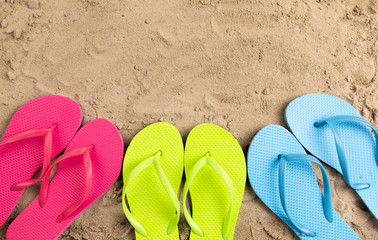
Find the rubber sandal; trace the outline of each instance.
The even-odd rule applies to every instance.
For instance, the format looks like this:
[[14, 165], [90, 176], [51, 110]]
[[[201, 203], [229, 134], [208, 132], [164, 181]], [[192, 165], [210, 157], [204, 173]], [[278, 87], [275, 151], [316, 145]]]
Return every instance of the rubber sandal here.
[[[64, 152], [49, 168], [42, 182], [40, 195], [12, 222], [7, 231], [7, 239], [12, 240], [31, 239], [46, 240], [57, 239], [70, 224], [84, 211], [103, 195], [107, 192], [109, 188], [113, 185], [119, 176], [122, 164], [123, 150], [123, 140], [117, 128], [110, 122], [104, 119], [97, 119], [88, 123], [81, 128], [74, 137]], [[53, 168], [58, 162], [59, 165], [50, 184], [49, 177]]]
[[[360, 239], [357, 235], [343, 220], [332, 207], [330, 186], [326, 172], [319, 160], [312, 156], [307, 154], [301, 145], [297, 140], [289, 131], [282, 127], [277, 125], [269, 125], [260, 130], [253, 139], [249, 148], [248, 155], [248, 174], [250, 183], [256, 194], [264, 203], [269, 208], [279, 217], [302, 239], [326, 239], [330, 240], [343, 239]], [[320, 166], [323, 179], [324, 191], [324, 196], [320, 190], [312, 167], [311, 162], [315, 163]]]
[[[80, 106], [72, 100], [68, 98], [60, 96], [51, 95], [37, 98], [28, 102], [17, 111], [11, 120], [4, 134], [0, 143], [0, 160], [0, 227], [7, 220], [21, 197], [25, 188], [41, 180], [48, 168], [51, 160], [57, 156], [65, 148], [79, 128], [82, 121], [82, 114]], [[31, 179], [37, 172], [42, 167], [41, 173], [37, 178]]]
[[378, 135], [373, 125], [363, 119], [355, 108], [345, 101], [339, 98], [333, 96], [322, 94], [308, 94], [293, 100], [286, 108], [285, 115], [287, 123], [293, 133], [302, 145], [312, 154], [341, 173], [348, 185], [355, 189], [367, 207], [378, 220], [378, 151], [377, 147], [378, 141], [375, 139]]
[[[197, 126], [190, 132], [186, 142], [184, 159], [186, 180], [183, 193], [183, 202], [184, 214], [191, 229], [190, 239], [233, 239], [234, 231], [244, 192], [246, 177], [246, 166], [244, 154], [238, 142], [231, 134], [221, 127], [211, 124], [202, 124]], [[190, 192], [192, 207], [192, 215], [191, 217], [186, 207], [186, 197], [189, 190]]]
[[[180, 204], [177, 196], [183, 173], [183, 144], [181, 136], [177, 129], [173, 125], [163, 122], [159, 122], [148, 126], [142, 130], [134, 137], [129, 146], [126, 153], [123, 166], [123, 177], [124, 183], [122, 195], [122, 202], [124, 213], [129, 221], [135, 229], [136, 239], [179, 239], [178, 225], [180, 214]], [[126, 206], [126, 195], [130, 209]]]

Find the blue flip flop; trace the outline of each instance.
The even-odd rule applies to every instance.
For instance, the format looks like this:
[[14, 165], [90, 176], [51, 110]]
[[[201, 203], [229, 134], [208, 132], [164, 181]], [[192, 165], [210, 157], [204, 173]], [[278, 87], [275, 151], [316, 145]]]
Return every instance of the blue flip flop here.
[[[248, 153], [248, 174], [251, 185], [258, 197], [298, 235], [302, 239], [325, 239], [329, 240], [344, 239], [360, 239], [356, 233], [348, 226], [332, 207], [330, 186], [326, 172], [318, 159], [312, 156], [307, 154], [301, 145], [297, 140], [289, 131], [282, 127], [277, 125], [269, 125], [260, 130], [251, 142]], [[324, 191], [324, 196], [320, 190], [312, 167], [311, 162], [314, 162], [320, 166], [323, 177]]]
[[378, 156], [377, 147], [378, 141], [375, 139], [378, 135], [373, 125], [363, 119], [355, 108], [345, 101], [336, 97], [324, 94], [307, 94], [292, 101], [287, 107], [285, 113], [286, 121], [290, 129], [299, 141], [309, 152], [322, 161], [340, 172], [343, 176], [348, 185], [355, 189], [367, 207], [378, 220]]

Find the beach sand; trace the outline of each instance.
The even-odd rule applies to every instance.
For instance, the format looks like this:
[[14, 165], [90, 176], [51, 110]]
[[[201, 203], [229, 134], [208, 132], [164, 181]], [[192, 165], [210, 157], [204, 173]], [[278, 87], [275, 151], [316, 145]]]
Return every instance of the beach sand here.
[[[236, 137], [245, 151], [256, 132], [267, 124], [280, 124], [285, 126], [284, 109], [290, 101], [303, 94], [317, 92], [335, 95], [351, 103], [363, 117], [378, 127], [377, 57], [378, 49], [378, 3], [374, 0], [224, 0], [127, 0], [76, 0], [58, 1], [36, 0], [0, 0], [0, 134], [2, 135], [14, 112], [24, 103], [40, 95], [57, 94], [72, 98], [81, 105], [84, 115], [84, 123], [96, 118], [106, 118], [115, 123], [122, 133], [126, 144], [145, 126], [158, 121], [166, 121], [176, 125], [185, 140], [190, 130], [199, 123], [210, 122], [224, 127]], [[121, 179], [109, 192], [73, 222], [59, 239], [135, 239], [134, 231], [124, 216], [121, 205]], [[247, 183], [235, 233], [235, 239], [298, 239], [290, 228], [261, 202]], [[378, 239], [378, 223], [353, 190], [347, 186], [341, 175], [331, 168], [325, 167], [330, 177], [334, 208], [362, 239]], [[7, 226], [38, 194], [38, 184], [27, 189], [7, 224], [0, 229], [0, 239], [4, 239]], [[181, 239], [188, 239], [189, 228], [183, 218], [180, 223]], [[320, 171], [316, 168], [317, 178], [321, 179]]]

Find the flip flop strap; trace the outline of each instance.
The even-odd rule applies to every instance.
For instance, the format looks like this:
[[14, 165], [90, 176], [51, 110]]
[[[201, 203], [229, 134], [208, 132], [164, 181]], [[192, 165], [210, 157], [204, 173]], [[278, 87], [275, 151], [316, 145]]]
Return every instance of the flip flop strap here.
[[[341, 123], [356, 123], [364, 125], [370, 128], [374, 133], [376, 139], [378, 137], [378, 133], [374, 126], [367, 121], [360, 117], [351, 116], [347, 115], [341, 115], [339, 116], [331, 117], [325, 120], [313, 123], [315, 127], [321, 127], [325, 125], [329, 126], [333, 134], [335, 142], [338, 157], [342, 172], [345, 180], [350, 186], [356, 190], [361, 190], [366, 189], [370, 187], [370, 183], [352, 183], [350, 179], [348, 164], [345, 154], [344, 148], [342, 142], [341, 137], [337, 129], [336, 124]], [[378, 141], [376, 140], [375, 153], [376, 160], [378, 165], [378, 154], [377, 150], [378, 146]]]
[[39, 198], [39, 204], [42, 209], [45, 205], [47, 200], [49, 184], [49, 179], [54, 166], [63, 161], [74, 157], [81, 156], [83, 160], [84, 164], [85, 182], [85, 191], [82, 199], [68, 208], [59, 215], [56, 220], [58, 223], [65, 220], [82, 205], [85, 200], [88, 196], [90, 192], [92, 185], [93, 179], [92, 164], [90, 156], [90, 150], [95, 147], [91, 144], [90, 146], [77, 148], [69, 151], [65, 153], [56, 160], [49, 168], [46, 172], [46, 174], [42, 181]]
[[324, 214], [328, 222], [332, 222], [333, 220], [332, 209], [331, 192], [329, 180], [326, 172], [319, 160], [309, 155], [305, 154], [289, 154], [285, 155], [281, 154], [277, 157], [280, 161], [279, 170], [279, 191], [280, 201], [284, 211], [286, 215], [293, 225], [303, 234], [307, 236], [314, 237], [316, 236], [316, 233], [303, 226], [295, 221], [290, 215], [287, 209], [286, 199], [285, 194], [285, 177], [286, 167], [287, 163], [294, 162], [301, 162], [305, 161], [309, 162], [313, 162], [319, 165], [322, 173], [324, 189], [324, 194], [322, 197]]
[[23, 189], [36, 183], [41, 180], [44, 176], [50, 164], [51, 159], [52, 143], [52, 131], [57, 127], [56, 123], [49, 128], [45, 129], [31, 130], [27, 131], [8, 137], [4, 139], [0, 142], [0, 147], [10, 144], [18, 142], [24, 140], [40, 137], [44, 137], [44, 155], [43, 160], [42, 171], [39, 177], [22, 182], [14, 184], [10, 189], [12, 191], [18, 191]]
[[210, 166], [211, 168], [221, 176], [226, 183], [229, 189], [231, 198], [231, 202], [229, 207], [225, 218], [223, 222], [222, 231], [222, 239], [226, 240], [229, 234], [231, 221], [233, 204], [234, 200], [234, 189], [233, 184], [231, 179], [225, 170], [219, 165], [217, 161], [212, 158], [208, 152], [206, 155], [196, 162], [192, 169], [190, 174], [185, 183], [183, 193], [183, 204], [184, 214], [187, 221], [190, 226], [192, 231], [198, 236], [203, 237], [204, 233], [190, 215], [187, 209], [186, 204], [186, 198], [191, 184], [194, 179], [200, 170], [206, 165]]
[[140, 173], [147, 168], [152, 165], [153, 165], [158, 175], [159, 179], [168, 195], [174, 205], [176, 210], [175, 215], [171, 219], [167, 229], [167, 235], [171, 234], [176, 228], [179, 221], [180, 209], [180, 204], [176, 194], [172, 187], [159, 162], [160, 157], [161, 159], [162, 152], [158, 151], [155, 155], [143, 161], [136, 166], [130, 173], [126, 179], [124, 179], [124, 184], [122, 192], [122, 205], [125, 215], [134, 228], [136, 232], [145, 237], [147, 237], [147, 232], [131, 213], [126, 204], [126, 194], [127, 188], [132, 180]]

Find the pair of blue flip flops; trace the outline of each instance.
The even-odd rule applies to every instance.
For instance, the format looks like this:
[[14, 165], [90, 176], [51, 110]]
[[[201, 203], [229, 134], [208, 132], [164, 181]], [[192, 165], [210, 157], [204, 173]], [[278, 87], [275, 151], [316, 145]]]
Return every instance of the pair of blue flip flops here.
[[[357, 110], [344, 100], [333, 96], [322, 94], [308, 94], [293, 100], [287, 107], [285, 111], [285, 119], [292, 133], [278, 125], [269, 125], [260, 130], [251, 142], [248, 153], [248, 173], [250, 182], [258, 197], [296, 233], [302, 239], [360, 239], [357, 235], [332, 207], [330, 184], [325, 170], [318, 159], [332, 167], [341, 173], [346, 181], [359, 195], [376, 219], [378, 215], [378, 165], [377, 132], [373, 126], [361, 117]], [[324, 194], [320, 191], [311, 163], [319, 164], [323, 178]], [[311, 155], [306, 154], [305, 148]]]

